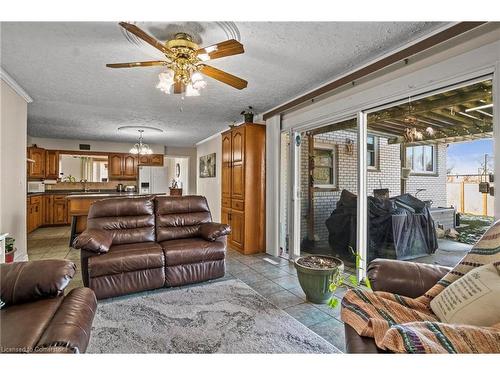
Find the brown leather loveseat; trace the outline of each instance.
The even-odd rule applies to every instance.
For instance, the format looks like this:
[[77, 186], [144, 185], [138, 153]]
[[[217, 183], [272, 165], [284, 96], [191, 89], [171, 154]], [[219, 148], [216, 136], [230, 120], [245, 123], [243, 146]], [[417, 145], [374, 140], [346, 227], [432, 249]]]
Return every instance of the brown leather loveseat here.
[[92, 323], [96, 310], [97, 301], [95, 295], [90, 288], [76, 288], [72, 290], [64, 297], [64, 291], [74, 275], [76, 268], [75, 264], [66, 260], [53, 260], [26, 261], [0, 265], [0, 276], [1, 300], [5, 304], [0, 311], [0, 353], [84, 353], [89, 341]]
[[86, 230], [75, 239], [73, 246], [81, 250], [81, 264], [84, 285], [94, 290], [98, 299], [107, 298], [140, 291], [199, 282], [224, 276], [225, 272], [226, 237], [230, 232], [230, 227], [224, 224], [213, 223], [208, 205], [204, 196], [193, 196], [171, 197], [166, 196], [148, 197], [113, 198], [95, 202], [89, 210]]
[[[417, 263], [413, 262], [387, 259], [375, 259], [369, 265], [367, 271], [367, 275], [374, 291], [383, 291], [393, 293], [412, 298], [420, 297], [433, 286], [445, 275], [450, 271], [451, 268], [434, 265]], [[345, 335], [346, 351], [349, 353], [386, 353], [378, 348], [372, 338], [360, 336], [351, 326], [345, 323]]]

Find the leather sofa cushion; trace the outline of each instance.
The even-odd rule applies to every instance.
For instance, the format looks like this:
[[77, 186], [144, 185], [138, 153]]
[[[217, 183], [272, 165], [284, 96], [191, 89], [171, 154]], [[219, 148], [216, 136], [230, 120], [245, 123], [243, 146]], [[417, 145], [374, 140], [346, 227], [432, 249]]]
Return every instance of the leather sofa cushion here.
[[167, 266], [181, 265], [202, 262], [218, 260], [223, 260], [225, 257], [225, 241], [207, 241], [199, 237], [197, 238], [193, 238], [164, 241], [160, 243], [165, 253], [165, 262]]
[[165, 285], [165, 266], [157, 268], [146, 269], [118, 274], [94, 277], [89, 280], [89, 287], [94, 290], [97, 298], [102, 299], [119, 296], [131, 293], [161, 288]]
[[218, 238], [229, 235], [231, 233], [231, 229], [229, 225], [225, 224], [218, 223], [214, 223], [205, 223], [200, 225], [199, 233], [202, 238], [208, 241], [214, 241]]
[[63, 294], [63, 291], [74, 276], [76, 268], [75, 264], [67, 260], [52, 259], [50, 260], [40, 260], [28, 262], [17, 262], [0, 265], [0, 281], [1, 299], [8, 306], [28, 302], [32, 302], [39, 299], [58, 296]]
[[87, 225], [87, 229], [102, 229], [111, 232], [113, 236], [112, 245], [155, 241], [155, 228], [154, 205], [153, 196], [143, 197], [133, 198], [129, 197], [125, 198], [116, 198], [101, 200], [93, 203], [89, 210]]
[[156, 239], [158, 242], [177, 239], [198, 237], [200, 224], [211, 222], [211, 214], [205, 197], [199, 196], [184, 196], [182, 197], [155, 197], [155, 203], [156, 225]]
[[156, 242], [142, 242], [140, 243], [135, 243], [112, 246], [108, 253], [88, 258], [88, 273], [91, 278], [100, 276], [117, 274], [154, 268], [159, 268], [165, 266], [164, 255], [162, 249]]
[[79, 235], [73, 242], [73, 247], [77, 249], [83, 249], [87, 251], [91, 251], [97, 253], [103, 253], [107, 252], [112, 244], [113, 238], [111, 231], [100, 229], [87, 229]]
[[37, 345], [37, 352], [42, 348], [52, 348], [63, 347], [67, 349], [71, 349], [71, 353], [82, 353], [86, 350], [90, 337], [93, 319], [96, 311], [97, 305], [96, 297], [93, 291], [88, 288], [76, 288], [71, 290], [61, 303], [58, 309], [45, 330]]
[[40, 338], [62, 302], [64, 297], [60, 296], [61, 297], [49, 298], [33, 302], [15, 305], [0, 310], [0, 319], [1, 323], [0, 336], [0, 350], [3, 352], [11, 352], [15, 353], [30, 352], [35, 348]]

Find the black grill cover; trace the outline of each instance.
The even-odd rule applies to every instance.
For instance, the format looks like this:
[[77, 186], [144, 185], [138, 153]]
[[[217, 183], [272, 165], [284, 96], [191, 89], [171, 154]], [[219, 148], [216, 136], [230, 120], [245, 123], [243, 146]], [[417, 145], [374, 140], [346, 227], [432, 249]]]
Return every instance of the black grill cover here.
[[[437, 248], [437, 241], [434, 223], [429, 210], [425, 203], [410, 194], [405, 194], [388, 199], [368, 197], [368, 262], [378, 257], [393, 259], [409, 259], [434, 253]], [[333, 255], [339, 256], [345, 261], [354, 263], [354, 258], [348, 247], [356, 248], [357, 196], [347, 190], [343, 190], [335, 209], [325, 223], [329, 232], [329, 243]]]

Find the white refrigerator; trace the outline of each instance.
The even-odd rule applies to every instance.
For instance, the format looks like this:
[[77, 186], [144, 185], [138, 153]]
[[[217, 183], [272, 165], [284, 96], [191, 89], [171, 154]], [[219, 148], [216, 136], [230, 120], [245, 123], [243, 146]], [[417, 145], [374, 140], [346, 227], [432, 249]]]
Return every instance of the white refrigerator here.
[[168, 194], [169, 190], [169, 184], [167, 170], [167, 166], [159, 167], [149, 167], [139, 167], [139, 178], [138, 185], [140, 194]]

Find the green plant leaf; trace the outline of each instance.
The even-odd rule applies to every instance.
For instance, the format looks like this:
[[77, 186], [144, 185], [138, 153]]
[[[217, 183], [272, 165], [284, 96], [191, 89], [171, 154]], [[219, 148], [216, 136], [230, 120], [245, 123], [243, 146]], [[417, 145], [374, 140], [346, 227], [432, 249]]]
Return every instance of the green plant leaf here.
[[369, 279], [367, 278], [369, 277], [365, 278], [365, 281], [364, 279], [366, 287], [369, 287], [367, 288], [372, 289], [371, 283]]
[[329, 300], [328, 305], [332, 308], [336, 308], [338, 306], [339, 300], [336, 298], [334, 297]]
[[358, 282], [356, 276], [352, 275], [349, 276], [349, 281], [352, 285], [356, 287], [358, 286]]

